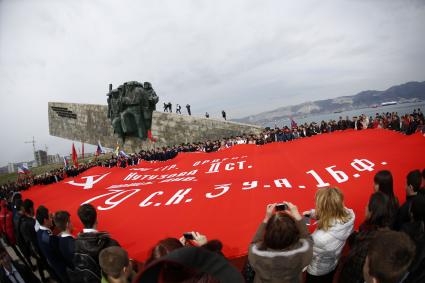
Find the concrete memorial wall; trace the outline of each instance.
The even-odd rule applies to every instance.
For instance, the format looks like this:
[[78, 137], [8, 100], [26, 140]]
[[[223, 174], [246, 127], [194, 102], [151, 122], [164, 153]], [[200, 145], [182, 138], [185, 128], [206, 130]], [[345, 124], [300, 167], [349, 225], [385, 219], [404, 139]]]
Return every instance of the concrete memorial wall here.
[[115, 148], [118, 142], [125, 151], [130, 153], [137, 152], [142, 149], [150, 149], [158, 147], [176, 145], [176, 144], [215, 140], [220, 138], [240, 135], [246, 133], [260, 133], [263, 128], [256, 126], [214, 119], [170, 113], [153, 111], [152, 134], [156, 141], [154, 142], [148, 140], [144, 141], [134, 137], [127, 137], [123, 147], [121, 139], [114, 135], [110, 121], [107, 117], [107, 105], [99, 105], [70, 103], [48, 102], [49, 130], [50, 135], [67, 139], [96, 145], [99, 140], [103, 147]]

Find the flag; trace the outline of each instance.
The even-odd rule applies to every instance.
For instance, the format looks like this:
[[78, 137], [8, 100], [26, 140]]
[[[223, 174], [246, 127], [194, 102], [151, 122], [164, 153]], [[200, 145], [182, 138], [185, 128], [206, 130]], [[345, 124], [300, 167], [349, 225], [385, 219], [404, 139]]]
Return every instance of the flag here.
[[30, 173], [30, 171], [27, 165], [28, 164], [23, 164], [19, 166], [18, 167], [18, 174], [26, 174]]
[[156, 142], [158, 140], [152, 136], [152, 134], [151, 130], [148, 130], [147, 135], [148, 139], [152, 141], [152, 142]]
[[68, 168], [69, 164], [69, 162], [66, 156], [63, 157], [64, 164], [64, 168]]
[[84, 142], [82, 142], [82, 151], [81, 149], [82, 153], [82, 159], [84, 159]]
[[115, 151], [115, 155], [118, 156], [119, 154], [119, 150], [120, 148], [118, 144], [117, 145]]
[[78, 169], [78, 158], [77, 153], [73, 142], [72, 147], [72, 159], [75, 167], [76, 166]]
[[98, 141], [98, 143], [96, 151], [96, 156], [101, 155], [99, 154], [104, 154], [105, 152], [102, 146], [101, 145], [100, 141]]
[[120, 156], [124, 156], [125, 158], [129, 158], [129, 157], [122, 149], [119, 153]]

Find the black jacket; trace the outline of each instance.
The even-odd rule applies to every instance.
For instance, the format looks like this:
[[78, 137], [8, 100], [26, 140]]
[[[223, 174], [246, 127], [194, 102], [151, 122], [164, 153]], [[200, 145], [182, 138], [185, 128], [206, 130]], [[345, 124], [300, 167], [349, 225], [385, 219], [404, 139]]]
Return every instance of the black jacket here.
[[[32, 274], [32, 272], [28, 270], [25, 266], [18, 263], [12, 261], [12, 263], [15, 268], [25, 282], [32, 283], [38, 283], [40, 282], [38, 278]], [[0, 268], [0, 282], [5, 283], [11, 283], [11, 282], [6, 275], [6, 273], [3, 267], [1, 265]]]
[[73, 260], [74, 270], [68, 269], [68, 275], [72, 282], [77, 282], [81, 283], [88, 282], [100, 282], [101, 274], [101, 270], [98, 259], [100, 251], [111, 246], [119, 246], [119, 243], [111, 238], [107, 232], [93, 232], [89, 233], [80, 233], [75, 241], [75, 251]]

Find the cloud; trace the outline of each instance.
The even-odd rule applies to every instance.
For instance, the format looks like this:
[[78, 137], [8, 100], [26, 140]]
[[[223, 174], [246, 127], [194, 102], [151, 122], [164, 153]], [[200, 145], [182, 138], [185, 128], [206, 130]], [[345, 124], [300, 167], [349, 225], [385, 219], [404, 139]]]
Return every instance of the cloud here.
[[0, 4], [0, 119], [4, 122], [2, 129], [5, 134], [0, 143], [2, 149], [0, 163], [31, 159], [32, 147], [23, 142], [35, 136], [40, 148], [48, 145], [50, 153], [69, 153], [70, 142], [48, 136], [47, 101], [105, 104], [108, 84], [118, 85], [128, 80], [151, 81], [162, 102], [171, 102], [183, 105], [190, 103], [195, 114], [203, 115], [207, 111], [213, 116], [218, 116], [223, 108], [231, 119], [305, 101], [353, 94], [365, 89], [384, 89], [392, 85], [412, 80], [424, 80], [425, 66], [421, 60], [425, 54], [425, 40], [422, 35], [425, 22], [425, 6], [422, 1], [329, 1], [201, 1], [62, 1], [56, 0], [22, 1], [2, 0]]

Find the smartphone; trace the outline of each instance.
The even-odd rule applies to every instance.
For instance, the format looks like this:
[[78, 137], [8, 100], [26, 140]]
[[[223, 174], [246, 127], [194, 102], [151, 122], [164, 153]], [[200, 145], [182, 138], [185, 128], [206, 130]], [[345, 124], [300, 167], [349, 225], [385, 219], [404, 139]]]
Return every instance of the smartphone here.
[[281, 203], [283, 204], [278, 204], [275, 206], [275, 210], [278, 211], [283, 211], [288, 210], [288, 208], [287, 204]]
[[193, 234], [190, 232], [185, 232], [187, 233], [183, 233], [184, 238], [187, 240], [194, 240]]
[[303, 216], [304, 221], [306, 225], [310, 225], [311, 223], [311, 215], [309, 214], [307, 214]]

